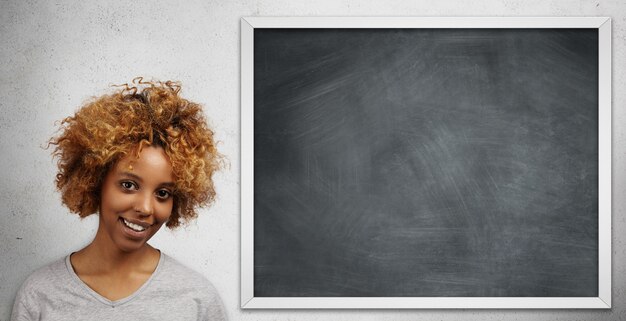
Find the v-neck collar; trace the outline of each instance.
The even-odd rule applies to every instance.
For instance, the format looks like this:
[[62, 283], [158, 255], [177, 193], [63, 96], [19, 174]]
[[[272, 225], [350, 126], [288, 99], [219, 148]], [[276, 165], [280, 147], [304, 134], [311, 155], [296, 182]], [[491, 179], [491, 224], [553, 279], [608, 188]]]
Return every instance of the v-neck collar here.
[[72, 267], [70, 258], [73, 253], [71, 253], [67, 256], [65, 260], [67, 269], [72, 279], [79, 284], [79, 286], [93, 297], [98, 301], [108, 306], [112, 307], [116, 307], [124, 304], [131, 301], [141, 294], [149, 285], [151, 282], [160, 271], [164, 261], [164, 254], [159, 250], [160, 255], [158, 263], [156, 268], [146, 282], [138, 289], [130, 295], [124, 298], [117, 300], [113, 301], [106, 298], [101, 295], [91, 288], [85, 283], [80, 279]]

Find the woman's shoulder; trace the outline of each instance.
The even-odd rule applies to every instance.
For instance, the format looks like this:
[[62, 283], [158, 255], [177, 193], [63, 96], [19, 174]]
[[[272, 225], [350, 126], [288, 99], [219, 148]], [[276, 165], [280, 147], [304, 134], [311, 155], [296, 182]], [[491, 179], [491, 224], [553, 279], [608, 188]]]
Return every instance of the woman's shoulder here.
[[34, 294], [38, 292], [44, 291], [49, 288], [55, 288], [60, 283], [66, 282], [69, 278], [67, 271], [66, 263], [67, 255], [66, 257], [60, 258], [44, 266], [37, 269], [28, 276], [22, 284], [20, 291], [25, 293]]
[[167, 293], [181, 301], [194, 302], [199, 306], [203, 314], [206, 314], [206, 318], [201, 318], [202, 320], [206, 319], [225, 320], [226, 318], [225, 310], [221, 298], [213, 284], [202, 274], [184, 265], [172, 257], [162, 253], [163, 260], [155, 279], [152, 284], [154, 286], [153, 290], [156, 290], [162, 293]]
[[184, 265], [174, 258], [162, 252], [163, 257], [162, 273], [159, 273], [160, 279], [174, 282], [180, 286], [195, 287], [202, 287], [211, 291], [215, 291], [213, 284], [203, 275], [197, 271]]
[[56, 261], [37, 269], [26, 278], [17, 292], [14, 303], [11, 320], [27, 320], [38, 319], [40, 311], [39, 306], [42, 300], [48, 299], [51, 293], [57, 292], [69, 283], [69, 277], [65, 266], [66, 258], [57, 259]]

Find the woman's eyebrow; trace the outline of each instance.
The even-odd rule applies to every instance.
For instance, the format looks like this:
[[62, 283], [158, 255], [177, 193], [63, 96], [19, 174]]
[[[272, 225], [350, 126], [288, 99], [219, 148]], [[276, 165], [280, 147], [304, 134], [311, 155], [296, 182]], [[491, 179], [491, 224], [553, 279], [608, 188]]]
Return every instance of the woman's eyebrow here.
[[[139, 176], [133, 173], [125, 171], [124, 171], [119, 174], [122, 176], [124, 176], [132, 178], [140, 182], [143, 182], [142, 178]], [[176, 183], [172, 182], [166, 182], [158, 185], [161, 185], [159, 186], [174, 187]]]
[[121, 176], [125, 176], [130, 177], [139, 181], [141, 182], [144, 180], [141, 177], [133, 173], [124, 171], [120, 173]]

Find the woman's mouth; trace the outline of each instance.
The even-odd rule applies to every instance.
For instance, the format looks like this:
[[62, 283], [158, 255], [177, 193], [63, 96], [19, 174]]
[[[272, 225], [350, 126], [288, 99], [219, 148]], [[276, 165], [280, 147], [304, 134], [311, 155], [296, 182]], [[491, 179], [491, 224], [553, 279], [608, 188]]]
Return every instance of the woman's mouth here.
[[122, 219], [123, 223], [128, 227], [135, 231], [140, 232], [144, 231], [145, 229], [146, 228], [139, 225], [132, 223], [123, 218]]
[[136, 239], [142, 238], [147, 235], [147, 227], [142, 226], [131, 222], [121, 217], [120, 216], [121, 225], [122, 223], [124, 233], [130, 237], [133, 238], [138, 238]]

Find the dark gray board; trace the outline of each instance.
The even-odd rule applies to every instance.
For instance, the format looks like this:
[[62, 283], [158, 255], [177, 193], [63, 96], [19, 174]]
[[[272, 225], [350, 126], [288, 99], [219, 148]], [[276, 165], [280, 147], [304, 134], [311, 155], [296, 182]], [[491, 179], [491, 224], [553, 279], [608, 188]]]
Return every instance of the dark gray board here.
[[254, 297], [460, 296], [465, 297], [596, 297], [598, 291], [598, 29], [257, 29], [254, 36]]

